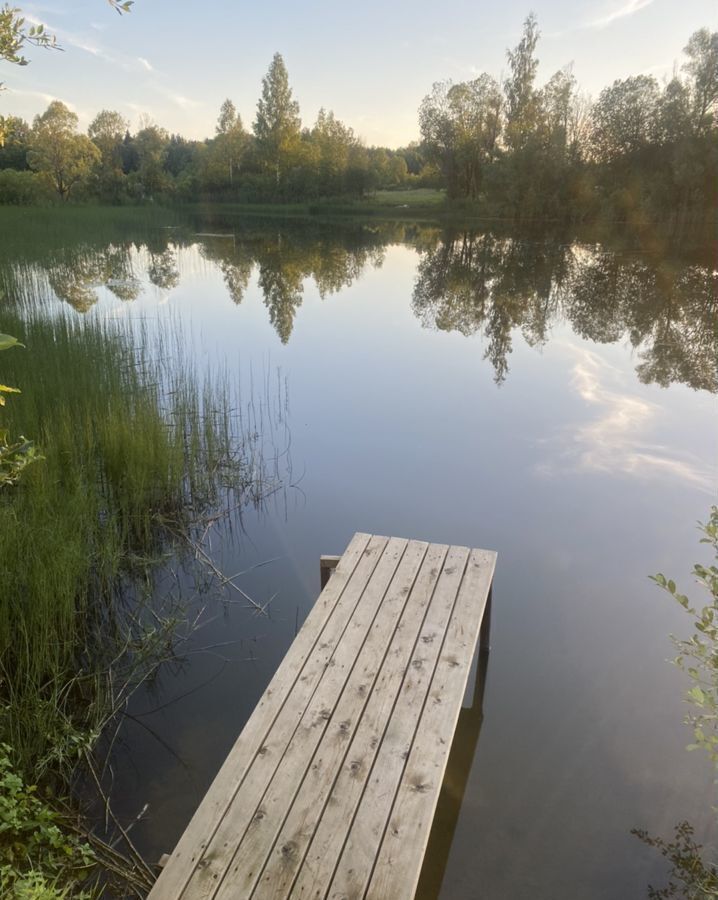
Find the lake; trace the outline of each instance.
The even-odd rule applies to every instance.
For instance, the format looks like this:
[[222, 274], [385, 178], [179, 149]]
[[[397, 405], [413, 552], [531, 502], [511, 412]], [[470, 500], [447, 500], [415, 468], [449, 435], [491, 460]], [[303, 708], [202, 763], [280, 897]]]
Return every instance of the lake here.
[[120, 318], [153, 330], [179, 329], [198, 367], [226, 369], [261, 424], [282, 488], [217, 527], [206, 544], [214, 565], [237, 581], [263, 613], [229, 588], [201, 600], [206, 610], [183, 655], [135, 695], [112, 752], [112, 792], [118, 817], [133, 824], [133, 839], [151, 861], [171, 850], [319, 593], [319, 555], [341, 553], [356, 530], [497, 550], [490, 656], [473, 708], [462, 716], [421, 886], [421, 896], [448, 898], [635, 898], [664, 875], [662, 858], [629, 833], [636, 826], [667, 837], [676, 823], [689, 818], [705, 841], [716, 841], [709, 800], [716, 801], [710, 766], [699, 753], [686, 753], [684, 678], [671, 664], [670, 633], [687, 634], [689, 619], [647, 576], [663, 571], [692, 595], [692, 563], [707, 560], [695, 523], [706, 520], [718, 483], [715, 248], [665, 241], [656, 230], [606, 239], [563, 233], [518, 234], [496, 224], [465, 229], [417, 222], [242, 218], [227, 210], [3, 212], [0, 284], [6, 303], [76, 316]]

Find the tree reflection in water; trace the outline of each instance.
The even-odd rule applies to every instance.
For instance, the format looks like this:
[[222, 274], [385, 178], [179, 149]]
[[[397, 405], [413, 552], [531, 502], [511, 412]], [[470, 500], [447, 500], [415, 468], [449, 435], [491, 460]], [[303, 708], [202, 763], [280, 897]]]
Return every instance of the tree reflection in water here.
[[715, 392], [718, 388], [717, 326], [718, 322], [717, 273], [707, 265], [613, 249], [603, 245], [560, 242], [552, 239], [525, 240], [465, 232], [445, 236], [421, 256], [412, 299], [412, 309], [425, 326], [470, 335], [481, 333], [487, 341], [485, 355], [493, 367], [498, 384], [508, 376], [513, 332], [518, 329], [531, 347], [547, 343], [552, 327], [566, 321], [579, 336], [600, 343], [612, 343], [627, 338], [638, 353], [637, 373], [641, 381], [665, 386], [673, 382]]
[[575, 240], [549, 234], [528, 238], [489, 231], [440, 229], [434, 226], [393, 222], [325, 224], [313, 221], [225, 220], [220, 215], [209, 223], [213, 233], [185, 225], [137, 233], [143, 239], [71, 237], [46, 248], [41, 243], [9, 253], [0, 264], [0, 285], [8, 297], [34, 302], [44, 286], [83, 314], [96, 304], [102, 287], [122, 301], [135, 300], [141, 294], [143, 281], [170, 292], [180, 284], [179, 252], [192, 248], [220, 271], [232, 302], [241, 305], [254, 274], [272, 325], [283, 344], [289, 342], [307, 282], [312, 282], [322, 300], [358, 280], [368, 267], [381, 267], [388, 245], [401, 244], [417, 251], [418, 263], [410, 302], [412, 311], [425, 327], [481, 336], [498, 384], [509, 376], [509, 359], [517, 332], [531, 347], [545, 346], [554, 328], [567, 322], [578, 336], [603, 344], [628, 340], [637, 353], [636, 372], [641, 381], [665, 386], [674, 382], [714, 392], [718, 389], [718, 325], [717, 274], [708, 259], [681, 254], [667, 242], [652, 241], [648, 251], [620, 245]]

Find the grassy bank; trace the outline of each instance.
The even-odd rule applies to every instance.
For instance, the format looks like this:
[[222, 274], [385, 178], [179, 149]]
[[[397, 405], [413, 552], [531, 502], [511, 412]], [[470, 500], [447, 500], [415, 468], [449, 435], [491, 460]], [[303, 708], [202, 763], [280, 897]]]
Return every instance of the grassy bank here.
[[367, 218], [424, 221], [434, 221], [453, 215], [444, 191], [431, 189], [410, 189], [412, 190], [379, 191], [361, 198], [336, 197], [296, 202], [249, 203], [201, 201], [184, 204], [180, 207], [201, 213], [203, 209], [221, 209], [239, 216], [254, 216], [290, 218], [325, 217]]

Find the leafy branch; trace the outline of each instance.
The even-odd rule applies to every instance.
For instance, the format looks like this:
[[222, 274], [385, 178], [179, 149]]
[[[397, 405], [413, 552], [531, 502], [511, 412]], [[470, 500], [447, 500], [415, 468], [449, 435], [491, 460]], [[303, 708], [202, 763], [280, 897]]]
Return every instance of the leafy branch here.
[[[698, 584], [708, 592], [709, 600], [703, 607], [693, 606], [686, 595], [679, 592], [674, 581], [660, 573], [650, 578], [674, 598], [693, 619], [694, 632], [685, 640], [670, 636], [678, 654], [673, 663], [687, 674], [692, 684], [685, 696], [692, 708], [684, 720], [693, 730], [694, 742], [687, 746], [687, 750], [705, 749], [718, 775], [718, 566], [695, 564], [693, 573]], [[674, 829], [674, 839], [669, 841], [653, 836], [639, 828], [631, 832], [647, 845], [658, 849], [671, 865], [668, 885], [660, 890], [649, 885], [648, 896], [653, 900], [681, 897], [685, 900], [718, 900], [718, 867], [713, 859], [704, 855], [702, 846], [694, 840], [694, 828], [687, 822], [681, 822]], [[718, 563], [718, 507], [712, 506], [708, 523], [698, 525], [703, 535], [700, 542], [712, 546]]]
[[[693, 728], [694, 742], [688, 746], [688, 750], [705, 749], [713, 763], [718, 769], [718, 565], [705, 566], [695, 563], [693, 573], [698, 584], [707, 591], [710, 597], [709, 601], [701, 608], [691, 605], [686, 595], [679, 592], [674, 581], [666, 578], [662, 573], [652, 576], [652, 580], [669, 593], [693, 618], [694, 632], [685, 640], [670, 636], [679, 654], [673, 662], [690, 677], [692, 684], [685, 697], [694, 709], [684, 719]], [[713, 547], [716, 563], [718, 563], [718, 507], [713, 505], [708, 523], [699, 525], [704, 534], [700, 541]]]
[[0, 10], [0, 59], [22, 66], [29, 65], [29, 60], [21, 53], [26, 45], [31, 45], [47, 49], [60, 49], [57, 44], [55, 36], [47, 32], [42, 24], [28, 26], [19, 9], [6, 4]]
[[[17, 481], [23, 469], [33, 462], [42, 458], [33, 443], [22, 436], [13, 441], [6, 429], [0, 428], [0, 488], [13, 484]], [[0, 351], [23, 346], [16, 338], [5, 334], [0, 334]], [[6, 404], [5, 394], [11, 393], [18, 394], [21, 390], [0, 383], [0, 407]]]
[[[29, 45], [46, 49], [62, 50], [57, 41], [56, 36], [47, 31], [42, 23], [28, 25], [19, 8], [4, 4], [0, 10], [0, 59], [17, 65], [24, 66], [28, 65], [29, 61], [23, 54], [24, 48]], [[133, 4], [133, 0], [108, 0], [109, 5], [119, 14], [129, 13]]]
[[108, 0], [108, 3], [120, 14], [127, 13], [131, 11], [131, 7], [133, 6], [134, 0], [112, 0]]

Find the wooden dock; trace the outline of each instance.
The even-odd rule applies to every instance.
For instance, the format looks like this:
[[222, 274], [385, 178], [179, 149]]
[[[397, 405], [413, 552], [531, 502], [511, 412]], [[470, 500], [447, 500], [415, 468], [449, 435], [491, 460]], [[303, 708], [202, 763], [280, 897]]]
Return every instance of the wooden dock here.
[[495, 552], [356, 533], [341, 558], [322, 558], [324, 589], [153, 888], [150, 900], [259, 900], [263, 898], [309, 898], [399, 900], [414, 898], [449, 753], [480, 634], [484, 645], [488, 636], [488, 607], [496, 556]]

